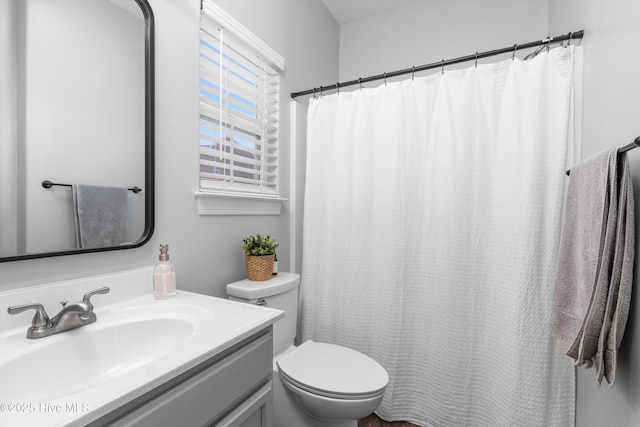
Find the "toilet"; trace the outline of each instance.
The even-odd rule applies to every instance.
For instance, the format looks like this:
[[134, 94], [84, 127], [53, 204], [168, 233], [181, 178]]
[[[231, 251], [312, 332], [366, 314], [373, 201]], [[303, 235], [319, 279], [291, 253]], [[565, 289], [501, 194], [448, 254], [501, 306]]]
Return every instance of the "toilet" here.
[[274, 427], [329, 427], [356, 427], [358, 419], [370, 415], [381, 403], [389, 378], [385, 369], [373, 359], [355, 350], [333, 344], [316, 342], [309, 340], [296, 347], [293, 343], [296, 334], [298, 298], [300, 275], [293, 273], [280, 272], [268, 281], [241, 280], [227, 285], [228, 299], [283, 310], [286, 316], [274, 324], [273, 334], [274, 344], [273, 373]]

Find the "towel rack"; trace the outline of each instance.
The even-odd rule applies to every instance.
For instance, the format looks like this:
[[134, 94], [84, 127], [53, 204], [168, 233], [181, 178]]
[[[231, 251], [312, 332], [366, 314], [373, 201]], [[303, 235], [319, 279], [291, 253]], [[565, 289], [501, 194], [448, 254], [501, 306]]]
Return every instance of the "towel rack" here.
[[[71, 184], [53, 183], [52, 181], [46, 180], [42, 182], [42, 187], [47, 188], [47, 189], [52, 187], [53, 186], [59, 186], [72, 187], [72, 185]], [[142, 191], [142, 189], [136, 186], [132, 187], [134, 188], [128, 188], [128, 190], [133, 192], [134, 193], [138, 193]]]
[[[634, 141], [631, 143], [618, 149], [618, 153], [622, 153], [638, 147], [640, 147], [640, 136], [637, 136]], [[566, 170], [566, 175], [570, 175], [570, 170]]]

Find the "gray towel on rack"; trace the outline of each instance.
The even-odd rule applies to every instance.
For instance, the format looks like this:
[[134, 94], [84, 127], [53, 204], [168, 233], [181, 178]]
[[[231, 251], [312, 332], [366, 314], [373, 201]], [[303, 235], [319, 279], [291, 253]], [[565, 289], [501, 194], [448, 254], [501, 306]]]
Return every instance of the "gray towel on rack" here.
[[128, 203], [128, 188], [87, 185], [72, 185], [73, 203], [76, 228], [76, 247], [84, 249], [117, 246], [127, 242]]
[[620, 345], [625, 330], [629, 312], [633, 280], [633, 270], [635, 251], [635, 237], [634, 198], [630, 171], [626, 153], [619, 155], [620, 162], [618, 166], [621, 174], [619, 189], [619, 212], [617, 224], [616, 251], [614, 257], [612, 278], [608, 292], [602, 327], [599, 338], [597, 352], [593, 360], [596, 368], [598, 385], [604, 375], [609, 384], [614, 385], [617, 363], [617, 351]]
[[614, 148], [600, 153], [573, 167], [569, 184], [558, 262], [552, 321], [553, 333], [564, 341], [568, 347], [567, 354], [575, 360], [577, 365], [584, 365], [588, 368], [595, 364], [598, 385], [604, 375], [611, 385], [615, 380], [615, 361], [628, 314], [632, 276], [634, 251], [633, 196], [628, 164], [625, 153], [618, 158], [618, 151]]

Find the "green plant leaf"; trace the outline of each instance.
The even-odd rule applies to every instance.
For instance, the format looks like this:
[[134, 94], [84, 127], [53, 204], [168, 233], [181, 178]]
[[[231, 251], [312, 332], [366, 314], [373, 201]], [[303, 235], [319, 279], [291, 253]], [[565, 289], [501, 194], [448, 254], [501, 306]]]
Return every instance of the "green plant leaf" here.
[[243, 239], [243, 243], [241, 246], [246, 255], [255, 256], [261, 256], [275, 254], [276, 249], [279, 245], [275, 240], [270, 234], [262, 235], [258, 233], [254, 236], [248, 236]]

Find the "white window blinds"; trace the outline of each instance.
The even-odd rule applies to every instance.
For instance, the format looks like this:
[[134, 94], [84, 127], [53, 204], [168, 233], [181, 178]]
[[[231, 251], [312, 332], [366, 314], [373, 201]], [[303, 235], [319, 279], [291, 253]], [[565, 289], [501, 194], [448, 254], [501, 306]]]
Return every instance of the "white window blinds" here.
[[201, 16], [200, 39], [200, 190], [278, 197], [278, 183], [279, 90], [280, 70], [285, 66], [280, 57], [212, 3], [205, 0]]

